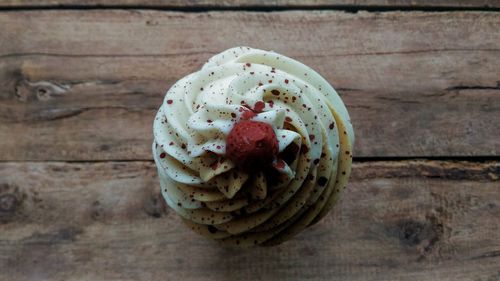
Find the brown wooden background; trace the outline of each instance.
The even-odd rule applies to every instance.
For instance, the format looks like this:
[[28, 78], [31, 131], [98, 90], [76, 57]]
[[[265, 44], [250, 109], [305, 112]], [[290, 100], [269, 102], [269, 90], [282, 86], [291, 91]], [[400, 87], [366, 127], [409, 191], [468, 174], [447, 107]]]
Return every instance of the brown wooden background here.
[[[0, 280], [453, 280], [500, 281], [500, 41], [500, 0], [273, 0], [197, 0], [185, 1], [87, 0], [0, 0]], [[166, 89], [179, 78], [199, 68], [212, 54], [239, 45], [275, 50], [312, 66], [337, 88], [350, 111], [357, 137], [353, 176], [343, 199], [327, 218], [279, 247], [242, 250], [222, 247], [189, 231], [158, 197], [159, 186], [150, 151], [152, 120]]]

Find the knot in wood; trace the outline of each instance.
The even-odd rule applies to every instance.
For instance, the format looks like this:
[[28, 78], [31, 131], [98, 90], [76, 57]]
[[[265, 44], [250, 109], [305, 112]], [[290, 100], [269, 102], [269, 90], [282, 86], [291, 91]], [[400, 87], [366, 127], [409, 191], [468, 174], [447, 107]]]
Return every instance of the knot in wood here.
[[12, 194], [6, 194], [0, 196], [0, 212], [14, 212], [17, 207], [19, 203], [17, 197]]
[[422, 240], [426, 239], [426, 227], [423, 223], [411, 220], [410, 220], [399, 223], [399, 238], [402, 243], [410, 246], [414, 246], [420, 244]]

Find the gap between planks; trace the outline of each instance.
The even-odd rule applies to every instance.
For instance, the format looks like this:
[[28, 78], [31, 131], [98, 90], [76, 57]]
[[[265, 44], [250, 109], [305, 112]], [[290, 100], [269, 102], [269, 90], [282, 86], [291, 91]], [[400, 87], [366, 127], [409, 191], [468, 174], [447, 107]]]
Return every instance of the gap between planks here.
[[222, 1], [210, 0], [176, 1], [161, 2], [152, 0], [146, 1], [125, 1], [121, 0], [101, 1], [82, 1], [72, 0], [40, 1], [26, 0], [22, 1], [16, 0], [4, 0], [0, 2], [0, 10], [24, 10], [47, 9], [140, 9], [163, 10], [194, 12], [221, 11], [256, 11], [260, 12], [290, 10], [337, 10], [354, 13], [362, 10], [378, 12], [383, 11], [451, 11], [455, 10], [460, 11], [468, 10], [475, 11], [496, 11], [500, 10], [500, 2], [493, 0], [477, 0], [455, 1], [442, 0], [432, 1], [421, 0], [417, 1], [394, 0], [390, 1], [384, 0], [366, 0], [362, 1], [352, 0], [323, 0], [315, 1], [293, 0], [272, 1], [252, 0], [241, 1], [237, 0]]
[[201, 7], [184, 7], [142, 6], [80, 6], [67, 5], [63, 6], [34, 6], [10, 7], [0, 6], [0, 12], [21, 11], [69, 10], [146, 10], [171, 12], [200, 13], [223, 11], [232, 12], [269, 12], [292, 11], [336, 11], [356, 14], [363, 11], [377, 13], [392, 12], [396, 11], [403, 12], [452, 12], [457, 11], [500, 12], [500, 7], [446, 7], [420, 6], [416, 7], [398, 6], [352, 6], [348, 5], [342, 6], [316, 6], [312, 7], [308, 6], [294, 6], [290, 7], [276, 6], [271, 7], [265, 6], [228, 7], [213, 6]]
[[[394, 162], [417, 161], [452, 162], [475, 163], [479, 163], [500, 161], [500, 156], [435, 156], [437, 157], [430, 156], [414, 157], [410, 156], [406, 157], [405, 156], [399, 157], [386, 157], [383, 156], [379, 157], [353, 157], [353, 163], [379, 162], [388, 163]], [[136, 159], [112, 159], [78, 160], [60, 160], [56, 159], [26, 160], [21, 159], [17, 160], [0, 160], [0, 164], [5, 163], [100, 163], [115, 162], [119, 163], [134, 162], [148, 162], [152, 163], [154, 162], [152, 158], [138, 158]]]

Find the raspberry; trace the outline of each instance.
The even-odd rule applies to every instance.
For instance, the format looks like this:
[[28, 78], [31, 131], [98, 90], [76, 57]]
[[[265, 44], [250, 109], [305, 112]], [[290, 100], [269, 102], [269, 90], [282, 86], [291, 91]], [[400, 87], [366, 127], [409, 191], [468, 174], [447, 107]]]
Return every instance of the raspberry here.
[[269, 124], [257, 121], [243, 120], [236, 124], [230, 132], [227, 138], [226, 156], [234, 162], [237, 166], [246, 171], [252, 172], [269, 166], [277, 156], [279, 145], [273, 128]]

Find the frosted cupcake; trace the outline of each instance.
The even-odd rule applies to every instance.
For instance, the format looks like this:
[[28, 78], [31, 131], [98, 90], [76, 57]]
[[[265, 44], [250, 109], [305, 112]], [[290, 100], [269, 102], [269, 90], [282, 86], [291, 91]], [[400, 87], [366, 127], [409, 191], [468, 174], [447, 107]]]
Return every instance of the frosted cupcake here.
[[211, 58], [200, 70], [181, 79], [168, 91], [154, 121], [153, 155], [158, 169], [162, 194], [168, 205], [180, 215], [185, 223], [197, 233], [220, 242], [243, 246], [256, 245], [273, 245], [283, 242], [322, 218], [333, 206], [346, 186], [351, 169], [354, 134], [348, 113], [338, 94], [328, 82], [312, 69], [297, 61], [277, 53], [244, 47], [237, 47], [225, 51]]

